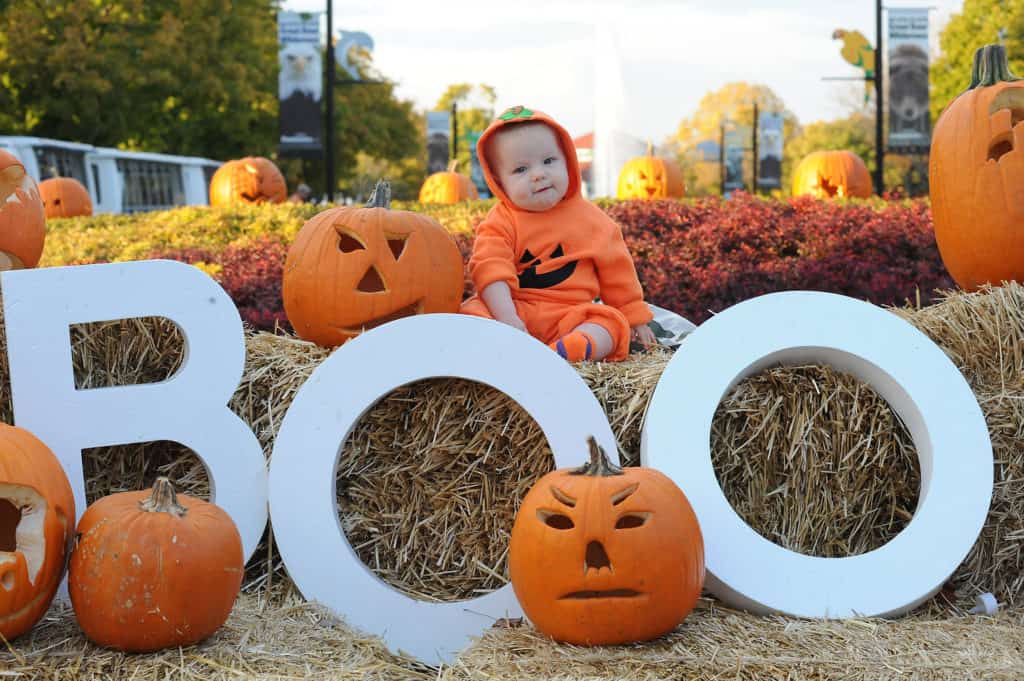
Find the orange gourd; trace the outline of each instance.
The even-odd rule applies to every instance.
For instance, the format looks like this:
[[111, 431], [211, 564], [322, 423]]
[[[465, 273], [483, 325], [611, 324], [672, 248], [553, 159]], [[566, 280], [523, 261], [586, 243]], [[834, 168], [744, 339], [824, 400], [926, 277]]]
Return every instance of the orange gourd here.
[[28, 631], [46, 612], [64, 575], [67, 555], [74, 536], [75, 518], [75, 504], [72, 489], [62, 466], [54, 454], [46, 445], [27, 430], [0, 423], [0, 637], [11, 640]]
[[998, 285], [1003, 281], [1024, 281], [1024, 194], [1021, 190], [1024, 179], [1024, 138], [1020, 124], [1024, 117], [1024, 81], [1010, 73], [1005, 48], [1000, 45], [987, 45], [976, 52], [969, 88], [950, 103], [934, 126], [929, 164], [929, 186], [936, 241], [943, 261], [952, 278], [965, 290], [971, 291], [987, 283]]
[[617, 187], [617, 199], [636, 199], [649, 200], [671, 198], [682, 198], [685, 194], [685, 187], [682, 172], [677, 163], [671, 160], [653, 156], [652, 144], [648, 143], [647, 155], [632, 159], [625, 164], [619, 175]]
[[287, 196], [286, 184], [283, 174], [273, 162], [263, 157], [246, 157], [241, 159], [228, 161], [219, 168], [211, 179], [209, 191], [210, 197], [210, 205], [214, 207], [223, 207], [238, 203], [260, 204], [265, 203], [283, 203]]
[[841, 198], [869, 198], [872, 193], [872, 180], [866, 164], [855, 153], [845, 150], [836, 151], [817, 151], [810, 154], [801, 161], [794, 172], [792, 192], [794, 196], [810, 195], [820, 199]]
[[84, 216], [92, 216], [93, 208], [87, 188], [74, 178], [66, 177], [56, 177], [44, 180], [39, 185], [39, 190], [44, 206], [46, 218], [62, 218]]
[[456, 172], [457, 161], [451, 160], [447, 171], [435, 173], [428, 177], [421, 188], [419, 196], [419, 203], [451, 204], [471, 200], [477, 200], [479, 196], [476, 188], [469, 177]]
[[36, 267], [41, 256], [45, 238], [45, 210], [36, 182], [26, 171], [21, 162], [11, 153], [0, 149], [0, 271]]
[[511, 533], [509, 571], [514, 590], [524, 612], [537, 629], [559, 641], [583, 645], [617, 644], [654, 639], [674, 629], [692, 609], [700, 595], [705, 575], [702, 535], [695, 515], [684, 494], [669, 478], [654, 469], [635, 467], [621, 469], [612, 465], [592, 436], [589, 440], [590, 462], [579, 469], [559, 469], [542, 477], [523, 499]]
[[414, 314], [458, 311], [464, 286], [464, 266], [461, 254], [449, 233], [428, 215], [390, 209], [390, 188], [386, 182], [379, 182], [366, 207], [344, 206], [322, 211], [304, 224], [287, 254], [283, 276], [283, 301], [286, 315], [299, 337], [327, 347], [340, 345], [363, 331], [393, 320]]
[[225, 623], [239, 592], [244, 570], [242, 542], [233, 520], [216, 505], [184, 495], [177, 495], [167, 478], [158, 479], [151, 490], [112, 494], [97, 501], [86, 510], [78, 525], [78, 543], [70, 559], [68, 587], [76, 617], [85, 635], [98, 645], [130, 652], [145, 652], [193, 644], [210, 636]]

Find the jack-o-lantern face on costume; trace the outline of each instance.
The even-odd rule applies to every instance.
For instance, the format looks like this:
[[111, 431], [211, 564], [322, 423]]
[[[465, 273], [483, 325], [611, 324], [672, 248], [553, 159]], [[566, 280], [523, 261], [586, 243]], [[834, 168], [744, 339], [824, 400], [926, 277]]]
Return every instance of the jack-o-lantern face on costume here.
[[211, 180], [209, 193], [211, 206], [220, 207], [238, 203], [260, 204], [265, 203], [282, 203], [287, 197], [286, 182], [281, 172], [273, 162], [263, 157], [246, 157], [239, 160], [228, 161], [217, 170]]
[[380, 182], [367, 207], [339, 207], [321, 212], [308, 221], [300, 230], [286, 257], [283, 279], [283, 299], [285, 311], [298, 336], [324, 346], [337, 346], [362, 332], [398, 318], [420, 313], [457, 312], [461, 300], [464, 284], [464, 268], [461, 255], [451, 236], [432, 218], [412, 212], [391, 210], [388, 185]]
[[560, 469], [541, 478], [525, 497], [515, 519], [510, 545], [509, 570], [513, 588], [525, 613], [538, 630], [557, 640], [582, 645], [619, 644], [656, 638], [674, 629], [692, 609], [702, 590], [704, 575], [703, 539], [694, 513], [682, 491], [659, 471], [646, 468], [619, 468], [612, 466], [598, 444], [590, 437], [591, 463], [579, 469]]
[[652, 145], [648, 145], [647, 155], [635, 158], [626, 163], [619, 175], [616, 198], [649, 200], [671, 198], [682, 198], [685, 192], [682, 172], [674, 161], [653, 156]]
[[59, 461], [47, 446], [26, 430], [0, 423], [0, 635], [9, 640], [27, 632], [45, 614], [64, 574], [66, 559], [75, 528], [75, 504], [70, 484]]
[[811, 153], [802, 160], [794, 172], [792, 192], [794, 196], [809, 195], [820, 199], [843, 198], [869, 198], [872, 192], [872, 182], [869, 170], [863, 160], [852, 152], [844, 150], [820, 151]]
[[45, 238], [45, 213], [43, 203], [36, 183], [15, 156], [0, 149], [0, 271], [35, 267], [41, 257]]
[[934, 126], [929, 163], [929, 185], [936, 240], [944, 264], [955, 281], [965, 290], [973, 290], [986, 283], [998, 285], [1003, 281], [1024, 281], [1024, 123], [1024, 82], [1010, 73], [1005, 48], [1000, 45], [989, 45], [976, 51], [970, 88], [951, 102]]
[[67, 177], [57, 177], [44, 180], [39, 185], [39, 189], [44, 205], [46, 218], [58, 218], [84, 216], [90, 216], [94, 213], [89, 193], [85, 186], [73, 178]]

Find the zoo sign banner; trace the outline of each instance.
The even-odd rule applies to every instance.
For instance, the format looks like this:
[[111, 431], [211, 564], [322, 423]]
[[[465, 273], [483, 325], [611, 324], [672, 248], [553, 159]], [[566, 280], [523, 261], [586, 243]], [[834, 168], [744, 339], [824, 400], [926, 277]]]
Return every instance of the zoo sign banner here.
[[[560, 469], [585, 463], [589, 435], [608, 452], [617, 451], [614, 433], [599, 402], [575, 369], [541, 342], [500, 322], [458, 314], [421, 314], [379, 326], [342, 345], [321, 363], [298, 390], [276, 434], [270, 469], [252, 429], [227, 406], [244, 372], [245, 340], [239, 313], [223, 289], [200, 269], [179, 262], [158, 260], [3, 272], [1, 279], [15, 422], [44, 441], [61, 461], [75, 494], [79, 515], [86, 508], [82, 449], [165, 439], [186, 444], [203, 462], [209, 475], [212, 500], [236, 521], [246, 557], [252, 555], [271, 516], [275, 540], [292, 580], [307, 600], [321, 602], [356, 627], [430, 663], [449, 660], [498, 619], [523, 614], [510, 585], [466, 601], [436, 603], [417, 600], [391, 587], [362, 563], [343, 531], [336, 507], [335, 471], [349, 432], [374, 404], [402, 385], [435, 377], [456, 377], [489, 385], [515, 399], [542, 429]], [[955, 365], [927, 336], [895, 315], [870, 304], [835, 294], [794, 291], [757, 297], [728, 308], [696, 328], [670, 359], [651, 397], [642, 428], [641, 461], [670, 477], [691, 502], [704, 536], [708, 590], [729, 605], [757, 612], [836, 618], [902, 614], [935, 594], [971, 550], [987, 517], [993, 486], [993, 456], [987, 425], [973, 392]], [[730, 505], [716, 479], [710, 451], [711, 423], [720, 400], [740, 381], [773, 365], [826, 364], [848, 372], [873, 387], [906, 424], [920, 459], [921, 483], [918, 506], [907, 526], [890, 543], [864, 554], [840, 558], [808, 557], [773, 543], [750, 528]], [[72, 324], [150, 316], [167, 317], [179, 327], [186, 347], [181, 367], [160, 383], [79, 389], [75, 385], [69, 329]]]
[[924, 153], [930, 146], [929, 78], [929, 59], [928, 48], [929, 22], [928, 9], [888, 8], [888, 57], [889, 147], [893, 152], [914, 153]]
[[321, 102], [323, 86], [323, 76], [320, 40], [320, 13], [304, 13], [283, 11], [278, 13], [279, 59], [279, 150], [282, 155], [308, 155], [319, 156], [322, 148], [321, 135]]

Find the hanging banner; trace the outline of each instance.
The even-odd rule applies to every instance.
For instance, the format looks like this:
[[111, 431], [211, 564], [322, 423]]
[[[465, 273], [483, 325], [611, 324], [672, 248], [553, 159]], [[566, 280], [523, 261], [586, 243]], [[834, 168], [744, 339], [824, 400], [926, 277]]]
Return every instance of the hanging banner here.
[[784, 121], [782, 113], [760, 112], [758, 124], [758, 188], [769, 189], [781, 188], [781, 166], [783, 154], [783, 127]]
[[903, 9], [889, 8], [888, 13], [888, 62], [889, 146], [891, 150], [900, 153], [923, 153], [930, 145], [929, 82], [929, 62], [928, 45], [929, 23], [928, 9]]
[[477, 190], [480, 198], [490, 198], [490, 192], [485, 180], [483, 172], [477, 152], [477, 143], [483, 131], [479, 132], [468, 132], [464, 137], [468, 145], [470, 151], [471, 157], [470, 178]]
[[426, 113], [427, 129], [427, 173], [431, 174], [446, 171], [450, 157], [450, 141], [451, 119], [450, 111], [433, 111]]
[[322, 152], [321, 125], [321, 103], [323, 84], [323, 75], [320, 40], [320, 13], [292, 12], [278, 12], [279, 56], [279, 151], [281, 155], [318, 157]]
[[743, 164], [746, 151], [751, 139], [751, 129], [747, 126], [735, 126], [726, 130], [725, 137], [725, 170], [724, 188], [726, 192], [745, 188], [743, 169]]

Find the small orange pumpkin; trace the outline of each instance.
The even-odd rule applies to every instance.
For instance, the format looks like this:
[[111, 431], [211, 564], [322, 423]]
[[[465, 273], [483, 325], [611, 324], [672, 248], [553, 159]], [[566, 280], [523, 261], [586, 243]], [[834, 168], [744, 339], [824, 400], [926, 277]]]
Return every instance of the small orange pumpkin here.
[[243, 550], [238, 530], [229, 515], [214, 504], [184, 495], [177, 495], [167, 478], [159, 478], [151, 490], [111, 494], [90, 505], [78, 524], [78, 543], [70, 559], [68, 586], [73, 608], [85, 636], [98, 645], [130, 652], [146, 652], [196, 643], [213, 634], [228, 618], [240, 589], [244, 568]]
[[523, 610], [537, 629], [556, 640], [581, 645], [607, 645], [647, 640], [664, 635], [676, 627], [692, 609], [700, 595], [705, 575], [703, 539], [695, 514], [684, 494], [668, 477], [653, 469], [638, 467], [621, 469], [612, 465], [596, 441], [590, 437], [590, 463], [578, 469], [560, 469], [544, 476], [531, 488], [519, 508], [511, 534], [509, 571], [514, 590]]
[[327, 347], [340, 345], [365, 330], [411, 314], [458, 311], [464, 286], [464, 264], [458, 248], [449, 233], [431, 217], [413, 212], [390, 210], [390, 186], [384, 181], [378, 183], [366, 207], [342, 206], [321, 212], [304, 224], [287, 254], [283, 276], [283, 301], [286, 315], [299, 337]]
[[457, 160], [452, 160], [449, 164], [447, 171], [435, 173], [428, 177], [421, 188], [419, 196], [419, 203], [451, 204], [471, 200], [477, 200], [479, 196], [476, 188], [469, 177], [456, 172]]
[[934, 125], [929, 162], [929, 184], [936, 242], [943, 261], [951, 276], [964, 290], [971, 291], [987, 283], [998, 285], [1003, 281], [1024, 281], [1024, 242], [1021, 238], [1021, 228], [1024, 223], [1024, 193], [1020, 190], [1024, 180], [1024, 147], [1019, 124], [1024, 118], [1024, 81], [1010, 73], [1005, 48], [1000, 45], [989, 45], [976, 50], [970, 87], [950, 103]]
[[46, 612], [63, 577], [68, 553], [74, 536], [75, 504], [72, 489], [62, 466], [54, 454], [46, 445], [27, 430], [0, 423], [0, 637], [10, 640], [28, 631]]
[[869, 198], [872, 193], [872, 180], [866, 164], [855, 153], [844, 150], [837, 151], [817, 151], [810, 154], [801, 161], [794, 172], [792, 190], [794, 196], [810, 195], [820, 199], [839, 198]]
[[45, 238], [46, 219], [43, 203], [35, 180], [29, 176], [21, 162], [11, 153], [0, 149], [0, 271], [35, 267], [41, 257]]
[[617, 198], [624, 199], [638, 199], [649, 200], [671, 198], [682, 198], [685, 194], [685, 187], [682, 172], [677, 163], [671, 160], [654, 156], [652, 145], [648, 142], [647, 155], [632, 159], [624, 165], [618, 179]]
[[39, 189], [45, 210], [46, 218], [62, 218], [82, 216], [92, 216], [93, 208], [87, 188], [76, 179], [68, 177], [56, 177], [43, 180], [39, 185]]
[[215, 172], [210, 183], [210, 205], [214, 207], [223, 207], [238, 203], [260, 204], [265, 203], [283, 203], [287, 196], [286, 184], [283, 174], [273, 162], [264, 157], [247, 157], [226, 162]]

